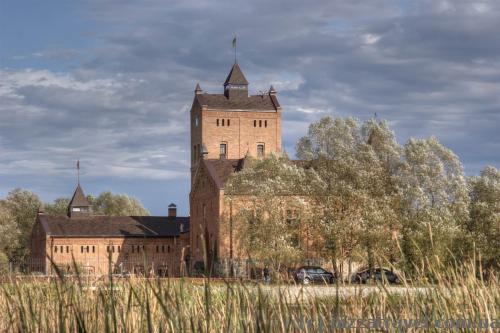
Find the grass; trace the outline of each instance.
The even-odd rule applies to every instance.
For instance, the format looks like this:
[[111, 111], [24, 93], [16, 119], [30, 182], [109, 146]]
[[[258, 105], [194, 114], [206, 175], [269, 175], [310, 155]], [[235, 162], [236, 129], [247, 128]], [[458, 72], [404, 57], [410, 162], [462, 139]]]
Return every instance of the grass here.
[[[377, 284], [370, 293], [361, 293], [360, 287], [347, 297], [337, 297], [335, 292], [325, 293], [320, 290], [335, 290], [335, 286], [326, 287], [277, 285], [273, 286], [234, 282], [220, 283], [205, 279], [200, 284], [181, 279], [146, 279], [134, 278], [117, 280], [112, 277], [100, 282], [93, 282], [77, 277], [71, 278], [60, 275], [57, 279], [21, 277], [14, 277], [0, 285], [0, 331], [37, 332], [274, 332], [303, 332], [332, 331], [331, 323], [336, 318], [430, 319], [479, 319], [494, 321], [500, 317], [500, 297], [497, 276], [487, 282], [477, 278], [473, 265], [463, 265], [458, 267], [441, 268], [432, 272], [436, 279], [432, 283], [422, 275], [405, 284], [402, 292], [395, 293], [393, 287]], [[477, 332], [475, 328], [464, 328], [458, 331]], [[312, 295], [308, 292], [318, 287], [319, 293]], [[419, 328], [414, 331], [433, 331], [426, 328]], [[396, 332], [396, 327], [388, 330]], [[436, 333], [443, 330], [435, 328]]]

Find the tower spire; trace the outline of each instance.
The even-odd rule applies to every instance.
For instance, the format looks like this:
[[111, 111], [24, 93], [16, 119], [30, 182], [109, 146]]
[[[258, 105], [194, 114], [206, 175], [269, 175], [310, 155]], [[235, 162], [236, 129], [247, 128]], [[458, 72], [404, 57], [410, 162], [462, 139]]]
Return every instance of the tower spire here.
[[237, 39], [236, 34], [235, 34], [232, 41], [232, 46], [234, 50], [234, 62], [236, 65], [237, 61]]
[[78, 158], [77, 163], [77, 184], [80, 185], [80, 162]]

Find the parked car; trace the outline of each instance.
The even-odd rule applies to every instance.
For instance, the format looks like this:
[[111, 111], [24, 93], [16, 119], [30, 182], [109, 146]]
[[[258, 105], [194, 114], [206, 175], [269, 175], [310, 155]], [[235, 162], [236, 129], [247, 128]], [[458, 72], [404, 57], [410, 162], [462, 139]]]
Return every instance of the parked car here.
[[373, 280], [377, 282], [382, 282], [386, 281], [391, 284], [400, 284], [402, 280], [397, 274], [390, 270], [385, 268], [376, 267], [371, 271], [368, 269], [363, 269], [352, 275], [350, 279], [351, 283], [359, 283], [366, 284], [369, 280]]
[[301, 283], [306, 285], [312, 283], [327, 283], [331, 284], [335, 282], [335, 277], [333, 273], [329, 272], [318, 266], [302, 266], [296, 270], [294, 274], [294, 278], [297, 283]]

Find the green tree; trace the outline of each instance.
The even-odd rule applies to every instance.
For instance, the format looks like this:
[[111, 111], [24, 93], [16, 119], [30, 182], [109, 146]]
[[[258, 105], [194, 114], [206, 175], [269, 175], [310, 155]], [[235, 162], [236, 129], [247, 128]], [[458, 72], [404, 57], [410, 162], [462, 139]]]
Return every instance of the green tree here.
[[425, 260], [446, 260], [455, 240], [459, 236], [460, 226], [464, 224], [468, 217], [468, 206], [469, 200], [466, 182], [462, 166], [457, 156], [450, 150], [439, 143], [437, 139], [432, 138], [420, 140], [410, 139], [404, 148], [404, 163], [399, 172], [399, 187], [401, 195], [400, 210], [399, 214], [403, 225], [402, 233], [403, 239], [402, 246], [408, 269], [425, 264]]
[[89, 201], [92, 206], [93, 212], [97, 214], [101, 214], [111, 216], [143, 216], [150, 215], [148, 211], [144, 208], [140, 202], [136, 199], [124, 194], [113, 194], [110, 190], [102, 193], [96, 198], [88, 196]]
[[277, 268], [280, 264], [295, 261], [304, 256], [304, 248], [300, 245], [301, 233], [301, 226], [298, 220], [298, 216], [287, 216], [287, 211], [292, 211], [297, 214], [305, 208], [306, 204], [303, 199], [303, 195], [307, 193], [306, 189], [310, 180], [307, 176], [307, 171], [290, 162], [287, 157], [271, 156], [261, 159], [246, 158], [243, 170], [232, 175], [225, 186], [225, 197], [228, 202], [237, 202], [243, 196], [245, 203], [234, 218], [235, 233], [238, 242], [250, 259], [267, 262]]
[[68, 211], [68, 207], [70, 200], [69, 198], [59, 198], [54, 200], [54, 202], [45, 204], [44, 207], [44, 212], [51, 215], [67, 215]]
[[[0, 204], [7, 211], [6, 216], [14, 221], [16, 232], [12, 233], [13, 237], [9, 241], [13, 244], [10, 248], [8, 255], [9, 259], [14, 260], [21, 260], [26, 259], [29, 254], [31, 231], [39, 209], [42, 204], [37, 195], [29, 191], [14, 188]], [[8, 225], [11, 226], [10, 222]]]
[[490, 166], [481, 171], [480, 176], [472, 177], [469, 180], [470, 196], [471, 200], [470, 207], [470, 217], [467, 222], [465, 227], [467, 235], [471, 239], [480, 255], [485, 269], [489, 270], [491, 269], [500, 270], [500, 170]]
[[317, 206], [315, 222], [317, 237], [325, 239], [319, 251], [331, 258], [335, 266], [346, 259], [351, 262], [353, 255], [365, 252], [370, 267], [374, 265], [374, 248], [378, 254], [393, 255], [395, 246], [391, 240], [392, 230], [397, 229], [398, 222], [393, 208], [397, 201], [397, 187], [394, 175], [400, 164], [401, 149], [385, 122], [370, 120], [361, 125], [353, 118], [346, 119], [325, 117], [318, 122], [310, 125], [307, 135], [300, 139], [297, 145], [297, 157], [308, 160], [320, 179], [319, 186], [312, 186], [310, 192]]

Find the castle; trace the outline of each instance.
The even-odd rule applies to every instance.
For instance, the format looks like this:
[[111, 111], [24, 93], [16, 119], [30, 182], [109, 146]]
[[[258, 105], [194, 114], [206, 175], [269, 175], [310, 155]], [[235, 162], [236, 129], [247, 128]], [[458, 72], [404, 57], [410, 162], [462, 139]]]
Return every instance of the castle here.
[[263, 157], [271, 153], [279, 154], [281, 150], [281, 114], [282, 110], [273, 87], [266, 92], [256, 95], [249, 95], [248, 88], [249, 84], [237, 62], [235, 62], [225, 80], [223, 94], [205, 94], [197, 84], [190, 113], [191, 143], [191, 166], [190, 217], [177, 217], [175, 205], [169, 206], [169, 216], [142, 216], [114, 217], [94, 215], [79, 183], [69, 205], [67, 216], [52, 216], [40, 212], [33, 228], [31, 243], [32, 260], [39, 263], [38, 270], [49, 273], [54, 265], [71, 269], [72, 262], [90, 273], [103, 274], [110, 271], [124, 273], [141, 273], [152, 272], [158, 275], [171, 275], [176, 276], [186, 274], [191, 270], [213, 270], [214, 262], [234, 259], [235, 251], [232, 236], [222, 232], [222, 224], [231, 220], [233, 209], [224, 199], [224, 186], [230, 175], [244, 168], [246, 156]]

